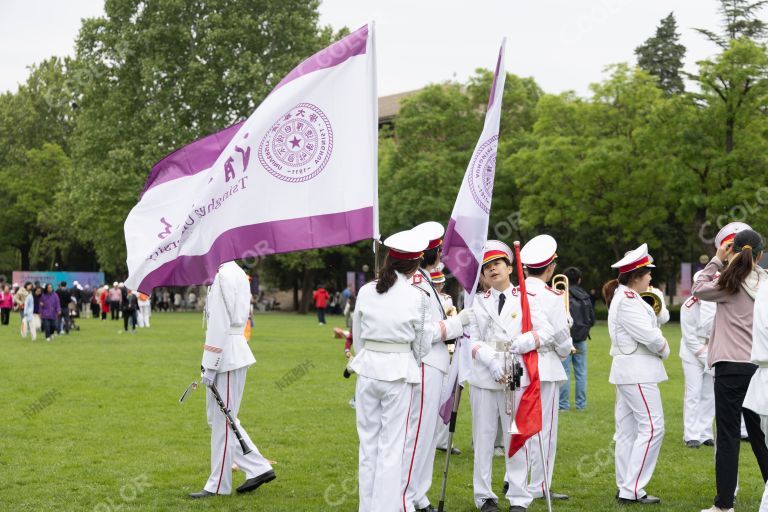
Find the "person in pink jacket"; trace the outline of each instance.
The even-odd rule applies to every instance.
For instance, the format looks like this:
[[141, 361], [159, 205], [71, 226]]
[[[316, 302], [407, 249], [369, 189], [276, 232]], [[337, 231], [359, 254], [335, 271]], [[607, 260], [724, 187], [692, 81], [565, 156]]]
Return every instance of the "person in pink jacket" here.
[[3, 284], [0, 293], [0, 324], [5, 325], [9, 325], [10, 313], [13, 307], [13, 295], [8, 284]]
[[732, 511], [737, 483], [740, 442], [740, 419], [743, 414], [753, 451], [757, 459], [764, 481], [768, 479], [768, 449], [761, 429], [759, 416], [753, 411], [742, 407], [751, 379], [758, 366], [751, 362], [753, 317], [756, 296], [760, 287], [768, 286], [768, 275], [757, 263], [763, 255], [764, 244], [761, 236], [753, 230], [739, 226], [739, 230], [732, 236], [718, 237], [718, 248], [716, 254], [701, 272], [693, 287], [693, 295], [700, 300], [710, 301], [717, 304], [714, 323], [708, 348], [708, 366], [714, 369], [716, 437], [715, 468], [717, 493], [713, 505], [707, 512]]

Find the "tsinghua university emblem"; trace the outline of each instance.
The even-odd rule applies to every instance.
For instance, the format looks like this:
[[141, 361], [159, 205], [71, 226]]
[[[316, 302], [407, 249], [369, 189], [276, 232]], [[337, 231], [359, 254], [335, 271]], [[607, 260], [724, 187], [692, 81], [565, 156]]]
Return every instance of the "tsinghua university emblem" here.
[[498, 136], [495, 135], [480, 145], [471, 164], [468, 182], [472, 196], [476, 203], [485, 213], [489, 213], [491, 201], [495, 171], [498, 140]]
[[331, 125], [325, 113], [315, 105], [307, 103], [300, 103], [278, 119], [268, 131], [260, 143], [258, 150], [259, 161], [268, 172], [280, 180], [296, 183], [309, 180], [317, 176], [324, 168], [328, 162], [333, 148], [333, 133]]

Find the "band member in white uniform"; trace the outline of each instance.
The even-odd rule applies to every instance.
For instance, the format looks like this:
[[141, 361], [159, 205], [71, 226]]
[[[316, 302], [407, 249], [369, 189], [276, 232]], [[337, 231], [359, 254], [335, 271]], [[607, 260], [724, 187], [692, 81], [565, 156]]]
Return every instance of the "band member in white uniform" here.
[[250, 286], [245, 272], [234, 262], [230, 261], [221, 265], [208, 292], [205, 311], [207, 325], [202, 364], [204, 371], [202, 381], [208, 389], [214, 384], [226, 406], [235, 420], [242, 436], [252, 451], [244, 456], [242, 449], [210, 389], [206, 390], [206, 406], [208, 422], [211, 427], [211, 473], [202, 491], [190, 494], [190, 498], [204, 498], [218, 494], [230, 495], [232, 484], [232, 467], [234, 463], [246, 474], [246, 481], [236, 489], [238, 493], [253, 491], [261, 485], [275, 479], [275, 474], [270, 464], [261, 454], [237, 419], [237, 415], [241, 405], [248, 367], [256, 362], [243, 334], [250, 311]]
[[[522, 334], [522, 312], [519, 290], [510, 283], [513, 257], [510, 248], [500, 241], [489, 240], [485, 248], [482, 271], [485, 282], [490, 288], [483, 294], [478, 294], [472, 307], [476, 316], [476, 322], [470, 325], [470, 347], [472, 364], [469, 376], [474, 456], [473, 486], [475, 503], [480, 512], [498, 512], [498, 497], [492, 490], [492, 466], [497, 428], [500, 419], [503, 427], [503, 437], [506, 474], [505, 479], [509, 484], [506, 494], [512, 512], [525, 511], [533, 499], [527, 488], [528, 463], [525, 449], [520, 449], [511, 458], [507, 455], [510, 444], [509, 428], [513, 417], [507, 412], [505, 391], [504, 358], [508, 351], [521, 354], [538, 349], [542, 339], [550, 339], [553, 333], [550, 327], [541, 321], [543, 316], [537, 311], [536, 304], [530, 304], [533, 327], [532, 331]], [[522, 364], [524, 372], [521, 381], [521, 388], [515, 392], [514, 400], [516, 408], [530, 382], [526, 369]]]
[[[550, 281], [555, 273], [557, 244], [554, 238], [547, 234], [536, 236], [523, 246], [520, 253], [521, 261], [527, 272], [526, 285], [527, 291], [530, 296], [529, 302], [535, 302], [539, 311], [545, 316], [554, 333], [552, 340], [543, 340], [539, 350], [538, 363], [541, 386], [542, 418], [542, 429], [541, 433], [547, 472], [547, 480], [551, 488], [557, 445], [559, 388], [567, 379], [561, 360], [566, 358], [573, 348], [570, 332], [570, 324], [565, 305], [566, 298], [562, 291], [550, 288], [546, 283]], [[529, 438], [526, 444], [529, 455], [531, 470], [528, 490], [534, 498], [543, 498], [545, 493], [544, 471], [538, 438]], [[563, 500], [568, 499], [567, 495], [550, 491], [551, 498]]]
[[[435, 510], [431, 505], [427, 495], [432, 483], [436, 440], [435, 434], [438, 424], [442, 422], [438, 416], [443, 382], [450, 364], [450, 356], [445, 342], [452, 340], [434, 339], [428, 352], [422, 359], [422, 381], [414, 385], [410, 411], [410, 417], [403, 460], [403, 475], [405, 494], [406, 512], [426, 512]], [[433, 221], [414, 226], [413, 231], [423, 234], [429, 241], [422, 258], [419, 270], [413, 275], [411, 283], [420, 289], [428, 298], [427, 321], [434, 322], [447, 319], [441, 296], [431, 281], [430, 273], [439, 267], [444, 229], [442, 225]]]
[[[752, 337], [751, 362], [759, 366], [752, 377], [743, 403], [743, 408], [751, 410], [760, 416], [761, 429], [765, 436], [766, 445], [768, 442], [768, 287], [764, 284], [760, 288], [755, 298]], [[768, 512], [768, 481], [766, 483], [759, 512]]]
[[[712, 372], [707, 365], [707, 350], [717, 304], [691, 296], [683, 304], [680, 310], [680, 321], [682, 336], [679, 353], [682, 363], [685, 385], [684, 406], [684, 442], [688, 448], [698, 448], [702, 444], [714, 447], [713, 425], [715, 413], [714, 386]], [[694, 275], [694, 282], [699, 277], [700, 271]]]
[[645, 488], [651, 478], [657, 462], [664, 433], [664, 416], [658, 383], [668, 379], [663, 362], [670, 354], [669, 346], [658, 326], [658, 320], [651, 306], [641, 299], [639, 293], [648, 290], [651, 278], [652, 259], [647, 250], [647, 245], [643, 244], [611, 266], [619, 271], [618, 279], [607, 282], [602, 289], [604, 299], [609, 306], [608, 323], [611, 346], [610, 354], [613, 358], [609, 381], [616, 386], [615, 427], [615, 463], [617, 490], [616, 498], [619, 503], [651, 504], [660, 502], [659, 498], [647, 494]]
[[[430, 278], [435, 288], [439, 293], [446, 316], [453, 316], [457, 314], [457, 310], [450, 295], [443, 292], [446, 279], [445, 275], [440, 266], [438, 270], [430, 272]], [[435, 436], [437, 450], [446, 451], [449, 438], [449, 426], [438, 418]], [[451, 448], [452, 454], [457, 455], [461, 454], [461, 450], [455, 446]], [[448, 350], [452, 356], [456, 344], [447, 344]], [[443, 379], [443, 386], [448, 386], [447, 375]]]
[[423, 367], [420, 360], [428, 354], [433, 342], [457, 337], [473, 315], [469, 312], [446, 320], [430, 321], [429, 296], [420, 288], [411, 283], [429, 239], [417, 231], [404, 231], [391, 236], [383, 243], [389, 249], [379, 279], [362, 287], [358, 295], [353, 321], [353, 340], [356, 356], [349, 366], [358, 376], [355, 396], [357, 429], [359, 437], [359, 512], [397, 512], [406, 508], [402, 475], [406, 433], [410, 407], [418, 406], [411, 401], [413, 384], [421, 383]]

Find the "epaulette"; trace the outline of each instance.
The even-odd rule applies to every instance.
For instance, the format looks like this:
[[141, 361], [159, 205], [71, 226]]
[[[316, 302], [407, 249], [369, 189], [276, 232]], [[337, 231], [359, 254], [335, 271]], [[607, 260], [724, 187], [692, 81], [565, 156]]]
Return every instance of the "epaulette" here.
[[416, 285], [420, 284], [423, 280], [423, 275], [419, 272], [417, 272], [413, 275], [412, 280], [412, 284]]
[[690, 309], [699, 299], [697, 297], [693, 296], [691, 296], [684, 304], [685, 307]]
[[632, 291], [628, 290], [624, 292], [627, 298], [635, 298], [638, 296]]
[[516, 297], [517, 296], [519, 292], [519, 288], [513, 286], [511, 292], [512, 295]]
[[489, 298], [491, 295], [491, 291], [490, 289], [486, 291], [483, 297], [485, 298]]
[[554, 289], [547, 285], [546, 284], [545, 288], [554, 294], [559, 296], [563, 294], [563, 291]]

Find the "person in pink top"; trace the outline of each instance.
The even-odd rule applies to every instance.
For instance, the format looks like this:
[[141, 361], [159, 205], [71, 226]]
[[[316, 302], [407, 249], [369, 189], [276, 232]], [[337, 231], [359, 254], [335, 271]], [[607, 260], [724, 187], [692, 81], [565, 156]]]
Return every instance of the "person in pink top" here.
[[753, 317], [756, 296], [760, 287], [768, 286], [768, 275], [757, 263], [763, 255], [764, 244], [761, 236], [742, 223], [731, 223], [716, 237], [717, 253], [700, 273], [693, 287], [693, 295], [700, 300], [715, 302], [717, 306], [708, 349], [708, 366], [714, 369], [716, 436], [715, 468], [717, 493], [713, 505], [707, 512], [732, 511], [737, 483], [740, 442], [740, 419], [743, 414], [752, 449], [757, 459], [764, 481], [768, 479], [768, 453], [758, 414], [742, 407], [751, 379], [758, 366], [751, 362]]
[[0, 324], [5, 325], [9, 325], [10, 313], [13, 307], [13, 295], [8, 284], [3, 284], [0, 293]]

